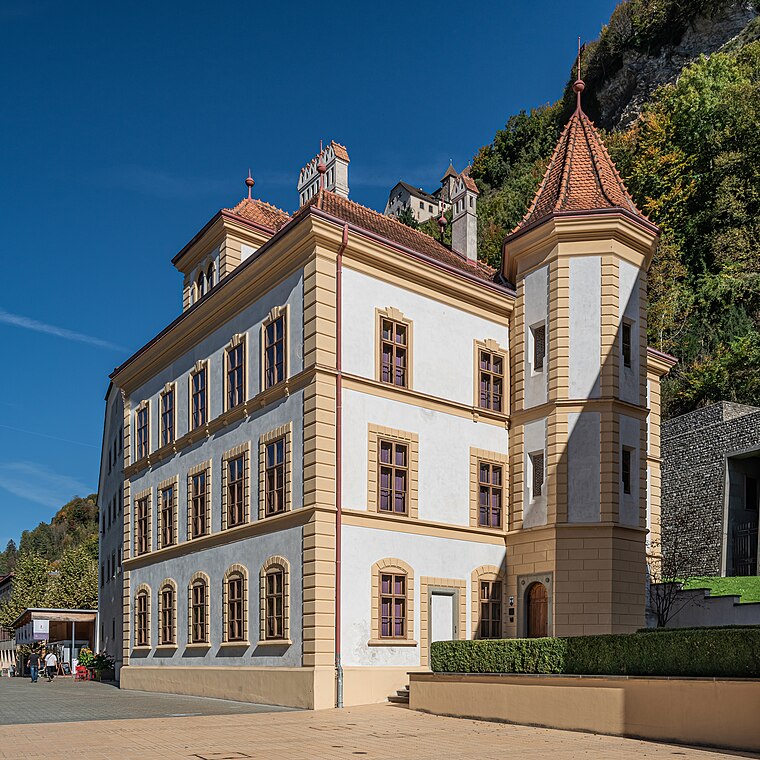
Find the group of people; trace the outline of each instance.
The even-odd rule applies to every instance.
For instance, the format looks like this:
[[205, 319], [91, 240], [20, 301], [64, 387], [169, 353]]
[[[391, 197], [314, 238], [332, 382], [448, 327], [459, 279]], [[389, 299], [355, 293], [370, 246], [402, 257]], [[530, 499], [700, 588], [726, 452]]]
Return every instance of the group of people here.
[[52, 650], [43, 656], [34, 650], [30, 655], [28, 663], [31, 677], [31, 683], [37, 683], [40, 671], [44, 663], [44, 672], [48, 682], [51, 682], [55, 676], [58, 663], [58, 658]]

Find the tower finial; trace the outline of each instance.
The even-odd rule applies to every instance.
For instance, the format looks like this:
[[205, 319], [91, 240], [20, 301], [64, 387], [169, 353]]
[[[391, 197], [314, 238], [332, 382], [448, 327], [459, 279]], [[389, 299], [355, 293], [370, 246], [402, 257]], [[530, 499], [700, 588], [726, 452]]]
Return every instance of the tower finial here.
[[582, 111], [581, 98], [581, 94], [585, 88], [585, 84], [581, 76], [581, 66], [582, 50], [581, 39], [579, 35], [578, 40], [577, 73], [577, 78], [573, 84], [573, 90], [577, 96], [577, 111]]
[[440, 234], [440, 240], [441, 244], [444, 244], [445, 229], [447, 225], [447, 220], [445, 216], [443, 202], [441, 202], [441, 212], [440, 216], [437, 220], [439, 228]]
[[248, 176], [245, 180], [245, 184], [247, 185], [248, 189], [248, 199], [252, 199], [252, 189], [255, 183], [255, 182], [251, 175], [250, 167], [248, 171]]
[[318, 158], [317, 170], [319, 174], [319, 189], [321, 190], [325, 189], [325, 176], [327, 169], [324, 160], [323, 152], [324, 152], [323, 146], [323, 142], [320, 138], [320, 150]]

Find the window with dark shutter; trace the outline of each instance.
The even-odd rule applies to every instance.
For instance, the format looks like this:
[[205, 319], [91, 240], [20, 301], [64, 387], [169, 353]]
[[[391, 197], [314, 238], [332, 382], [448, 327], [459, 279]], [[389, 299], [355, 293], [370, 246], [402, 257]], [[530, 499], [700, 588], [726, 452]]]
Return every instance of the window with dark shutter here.
[[544, 481], [544, 452], [537, 452], [530, 454], [530, 458], [532, 471], [532, 498], [536, 498], [542, 496]]
[[622, 354], [624, 367], [629, 368], [632, 366], [632, 325], [627, 322], [623, 322], [621, 332]]
[[546, 328], [543, 324], [531, 328], [533, 339], [533, 360], [532, 365], [533, 371], [539, 372], [543, 370], [546, 351]]

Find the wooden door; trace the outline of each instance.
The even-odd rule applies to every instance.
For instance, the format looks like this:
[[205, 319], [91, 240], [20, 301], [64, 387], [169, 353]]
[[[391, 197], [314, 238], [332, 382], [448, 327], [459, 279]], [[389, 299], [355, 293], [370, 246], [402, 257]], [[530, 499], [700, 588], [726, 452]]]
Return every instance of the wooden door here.
[[548, 636], [548, 599], [546, 587], [543, 584], [536, 582], [529, 587], [527, 595], [527, 637], [532, 638]]

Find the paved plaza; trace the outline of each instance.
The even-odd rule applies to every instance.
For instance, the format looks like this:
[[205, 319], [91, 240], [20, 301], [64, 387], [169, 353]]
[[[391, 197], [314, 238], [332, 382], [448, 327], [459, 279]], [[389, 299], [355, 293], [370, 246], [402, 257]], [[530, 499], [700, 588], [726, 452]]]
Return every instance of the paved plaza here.
[[[22, 679], [0, 680], [0, 760], [177, 760], [251, 760], [275, 757], [282, 760], [360, 759], [374, 760], [440, 760], [477, 758], [481, 760], [585, 759], [652, 760], [685, 758], [697, 760], [758, 756], [697, 749], [611, 737], [425, 715], [390, 704], [315, 712], [295, 711], [209, 699], [126, 692], [102, 684], [62, 682], [32, 686]], [[24, 724], [8, 725], [26, 719]]]

